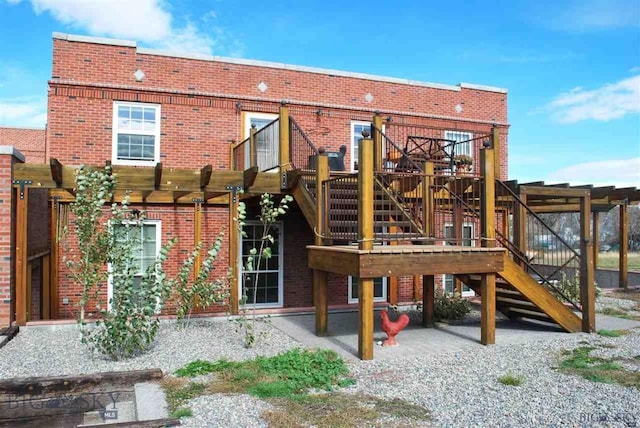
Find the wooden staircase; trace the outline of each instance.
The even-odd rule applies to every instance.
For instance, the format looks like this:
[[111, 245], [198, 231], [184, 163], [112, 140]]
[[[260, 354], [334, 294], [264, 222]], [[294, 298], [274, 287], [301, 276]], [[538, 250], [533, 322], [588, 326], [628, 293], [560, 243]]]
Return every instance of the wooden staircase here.
[[[505, 257], [504, 271], [498, 273], [500, 278], [496, 281], [496, 308], [512, 320], [518, 318], [539, 321], [558, 325], [568, 332], [581, 332], [582, 324], [581, 318], [569, 307], [564, 304], [544, 286], [527, 273], [509, 257]], [[471, 275], [457, 275], [457, 278], [466, 284], [478, 294], [480, 294], [480, 277]]]

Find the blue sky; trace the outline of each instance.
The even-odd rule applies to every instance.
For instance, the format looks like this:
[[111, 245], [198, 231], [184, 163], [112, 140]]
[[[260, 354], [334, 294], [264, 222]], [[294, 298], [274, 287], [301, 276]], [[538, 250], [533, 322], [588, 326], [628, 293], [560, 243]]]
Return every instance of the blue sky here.
[[290, 63], [451, 84], [467, 82], [508, 88], [510, 135], [510, 178], [525, 181], [567, 182], [640, 187], [640, 2], [636, 0], [585, 0], [405, 1], [292, 1], [270, 2], [223, 0], [201, 1], [171, 0], [0, 0], [0, 126], [44, 126], [46, 119], [46, 84], [51, 72], [52, 31], [136, 40], [141, 46]]

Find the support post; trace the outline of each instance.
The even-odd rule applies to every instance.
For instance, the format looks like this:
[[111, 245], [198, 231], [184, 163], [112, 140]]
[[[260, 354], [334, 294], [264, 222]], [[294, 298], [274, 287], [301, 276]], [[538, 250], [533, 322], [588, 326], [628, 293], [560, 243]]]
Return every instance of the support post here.
[[374, 170], [377, 172], [382, 172], [383, 170], [384, 157], [383, 148], [383, 138], [381, 132], [377, 132], [376, 129], [382, 132], [383, 121], [382, 117], [379, 113], [375, 113], [373, 120], [373, 126], [375, 129], [372, 129], [372, 135], [374, 143]]
[[229, 145], [229, 149], [230, 169], [231, 171], [235, 171], [238, 167], [234, 154], [235, 141], [231, 141]]
[[627, 205], [622, 203], [619, 207], [619, 223], [620, 227], [619, 236], [619, 287], [626, 289], [628, 288], [628, 237], [629, 227]]
[[16, 242], [15, 255], [16, 253], [15, 275], [15, 288], [16, 304], [15, 306], [16, 316], [15, 320], [18, 325], [25, 326], [30, 316], [30, 305], [28, 301], [28, 292], [27, 288], [31, 285], [27, 283], [28, 275], [27, 229], [28, 209], [29, 189], [24, 187], [23, 191], [16, 189], [17, 194], [16, 203], [16, 231], [15, 236]]
[[[324, 336], [327, 334], [328, 316], [328, 276], [327, 272], [313, 269], [313, 293], [315, 312], [315, 327], [317, 336]], [[322, 185], [329, 177], [328, 155], [324, 154], [317, 156], [316, 169], [316, 205], [315, 242], [316, 245], [324, 245], [324, 241], [323, 236], [325, 232], [324, 224], [325, 220], [325, 213], [324, 209], [325, 201], [322, 190]]]
[[51, 319], [57, 319], [59, 316], [59, 302], [58, 304], [59, 294], [58, 282], [59, 274], [59, 238], [58, 234], [59, 228], [59, 211], [60, 205], [55, 197], [51, 203], [50, 246], [51, 244], [50, 265], [50, 310]]
[[51, 319], [51, 314], [50, 310], [51, 306], [51, 297], [50, 286], [51, 288], [50, 275], [51, 270], [50, 267], [50, 253], [42, 257], [41, 274], [42, 282], [41, 280], [42, 293], [42, 297], [41, 304], [42, 308], [41, 319], [43, 320], [47, 320]]
[[435, 288], [435, 279], [434, 275], [423, 275], [423, 327], [434, 327], [434, 310]]
[[[374, 215], [373, 194], [374, 185], [373, 176], [373, 142], [365, 133], [359, 143], [358, 196], [358, 238], [360, 250], [373, 250]], [[359, 321], [358, 326], [358, 352], [360, 359], [369, 360], [373, 359], [374, 306], [373, 302], [374, 278], [360, 278], [358, 290]]]
[[495, 162], [495, 149], [487, 147], [480, 151], [482, 183], [481, 208], [481, 223], [482, 247], [494, 247], [496, 235], [495, 228]]
[[496, 275], [493, 273], [488, 273], [481, 276], [481, 343], [484, 345], [495, 344], [496, 305]]
[[492, 129], [492, 139], [491, 146], [494, 151], [494, 156], [497, 160], [495, 161], [493, 166], [494, 168], [494, 178], [501, 179], [500, 163], [499, 158], [500, 160], [500, 131], [498, 126], [494, 125]]
[[229, 299], [230, 311], [233, 316], [239, 314], [239, 301], [241, 289], [240, 282], [241, 271], [239, 271], [238, 255], [240, 234], [238, 228], [236, 220], [234, 220], [238, 214], [239, 198], [235, 189], [229, 193], [229, 242], [229, 260], [230, 282]]
[[[194, 205], [194, 246], [198, 245], [201, 241], [202, 215], [202, 203], [197, 201]], [[201, 258], [202, 251], [206, 251], [206, 249], [202, 248], [196, 257], [194, 261], [193, 272], [194, 270], [194, 279], [197, 277], [200, 271], [202, 256]]]
[[595, 295], [594, 276], [593, 253], [592, 243], [590, 230], [591, 222], [590, 218], [591, 208], [591, 196], [588, 194], [580, 198], [580, 233], [581, 237], [580, 242], [580, 291], [582, 310], [582, 328], [583, 332], [590, 332], [595, 331]]
[[289, 108], [284, 104], [280, 106], [279, 115], [279, 158], [280, 172], [284, 172], [289, 168], [290, 162], [290, 138], [289, 134], [290, 130], [289, 123]]
[[252, 125], [250, 129], [249, 144], [249, 165], [245, 165], [244, 170], [257, 166], [257, 153], [255, 136], [257, 132], [256, 126]]
[[[456, 198], [454, 202], [453, 213], [453, 230], [455, 241], [455, 245], [463, 245], [463, 207], [460, 201], [459, 202]], [[461, 294], [462, 292], [462, 283], [457, 277], [453, 276], [453, 280], [454, 288], [455, 292]]]
[[423, 232], [426, 237], [433, 237], [434, 235], [433, 221], [434, 215], [433, 189], [434, 169], [434, 164], [430, 161], [425, 161], [422, 166], [425, 176], [422, 182], [422, 210], [423, 216], [422, 220], [423, 224]]
[[526, 254], [527, 248], [526, 232], [527, 216], [527, 212], [524, 206], [527, 202], [527, 194], [522, 193], [518, 196], [524, 205], [520, 205], [516, 200], [514, 204], [513, 221], [514, 234], [513, 239], [514, 245], [520, 250], [522, 254]]
[[595, 211], [592, 214], [592, 229], [593, 251], [593, 259], [594, 269], [598, 269], [597, 268], [599, 261], [599, 255], [600, 241], [599, 236], [600, 232], [599, 223], [599, 212]]

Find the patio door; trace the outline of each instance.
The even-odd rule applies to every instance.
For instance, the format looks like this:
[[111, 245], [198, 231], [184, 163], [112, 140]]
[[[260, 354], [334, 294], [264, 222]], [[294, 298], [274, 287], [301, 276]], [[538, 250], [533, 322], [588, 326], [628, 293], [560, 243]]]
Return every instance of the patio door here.
[[[462, 227], [462, 240], [460, 245], [465, 246], [474, 246], [474, 224], [465, 222]], [[443, 289], [445, 292], [453, 294], [455, 291], [455, 281], [453, 275], [445, 274], [447, 275], [443, 275]], [[454, 228], [452, 224], [445, 224], [444, 234], [446, 239], [453, 239], [454, 235]], [[476, 294], [467, 286], [463, 284], [462, 289], [462, 296], [472, 296]], [[447, 240], [444, 245], [449, 245]]]
[[275, 308], [283, 306], [283, 253], [282, 249], [283, 237], [282, 223], [277, 223], [272, 226], [270, 234], [275, 241], [270, 245], [272, 256], [268, 259], [255, 256], [252, 269], [247, 269], [247, 260], [251, 255], [251, 251], [254, 247], [259, 253], [264, 229], [261, 222], [255, 221], [247, 221], [243, 229], [246, 235], [240, 237], [241, 246], [240, 251], [241, 256], [239, 270], [239, 293], [241, 298], [246, 293], [248, 306], [254, 306], [260, 308]]

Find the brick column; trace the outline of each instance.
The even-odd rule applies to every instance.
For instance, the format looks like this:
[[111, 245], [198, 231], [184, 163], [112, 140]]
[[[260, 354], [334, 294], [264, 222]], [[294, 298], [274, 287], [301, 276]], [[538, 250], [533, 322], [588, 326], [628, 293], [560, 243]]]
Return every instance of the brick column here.
[[0, 146], [0, 328], [9, 326], [14, 319], [15, 307], [14, 297], [15, 289], [14, 259], [15, 255], [15, 206], [14, 195], [12, 191], [13, 164], [25, 161], [24, 155], [12, 146]]

